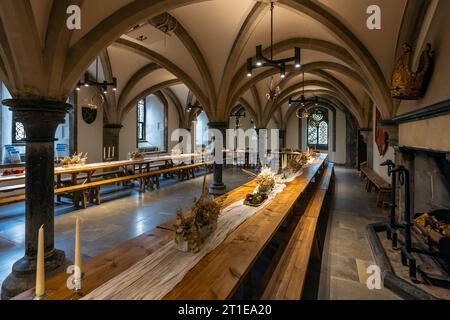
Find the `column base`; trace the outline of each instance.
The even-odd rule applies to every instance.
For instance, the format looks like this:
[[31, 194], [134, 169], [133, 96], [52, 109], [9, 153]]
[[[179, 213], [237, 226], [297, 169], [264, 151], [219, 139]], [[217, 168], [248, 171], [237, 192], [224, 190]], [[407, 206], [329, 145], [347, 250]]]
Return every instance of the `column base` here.
[[226, 188], [227, 189], [226, 185], [222, 183], [223, 184], [214, 184], [209, 187], [209, 193], [212, 195], [218, 196], [226, 193], [227, 192]]
[[[1, 299], [6, 300], [10, 299], [25, 291], [34, 287], [35, 285], [36, 260], [31, 259], [24, 257], [13, 264], [12, 271], [4, 281], [3, 280], [1, 291]], [[55, 249], [45, 260], [46, 279], [47, 279], [60, 273], [65, 272], [68, 266], [72, 264], [71, 262], [67, 260], [64, 251], [58, 250]]]

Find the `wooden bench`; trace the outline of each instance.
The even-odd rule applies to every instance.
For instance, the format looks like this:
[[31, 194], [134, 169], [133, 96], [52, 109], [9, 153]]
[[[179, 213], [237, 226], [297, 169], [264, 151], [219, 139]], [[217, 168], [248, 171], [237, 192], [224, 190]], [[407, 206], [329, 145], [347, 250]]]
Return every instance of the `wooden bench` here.
[[280, 259], [261, 297], [264, 300], [297, 300], [301, 299], [309, 265], [310, 260], [312, 256], [320, 260], [323, 244], [318, 228], [320, 216], [323, 211], [327, 210], [327, 194], [332, 190], [332, 186], [334, 174], [334, 165], [330, 162], [325, 169], [323, 175], [314, 192], [303, 214], [300, 218]]
[[[65, 194], [72, 194], [73, 202], [75, 207], [87, 208], [87, 205], [89, 201], [98, 205], [101, 203], [100, 194], [100, 188], [103, 186], [120, 183], [133, 180], [139, 180], [141, 189], [143, 192], [147, 186], [149, 190], [153, 190], [155, 185], [158, 190], [160, 188], [159, 177], [165, 174], [175, 173], [181, 170], [187, 170], [200, 167], [206, 165], [206, 163], [200, 163], [196, 164], [151, 171], [137, 174], [102, 180], [64, 187], [56, 188], [55, 191], [55, 196], [61, 196]], [[0, 206], [21, 202], [25, 200], [25, 194], [22, 195], [0, 198]]]
[[391, 185], [387, 182], [372, 169], [362, 165], [361, 170], [361, 178], [367, 180], [365, 188], [367, 192], [371, 192], [374, 187], [378, 192], [377, 201], [377, 205], [380, 206], [385, 202], [385, 198], [390, 194], [391, 190]]

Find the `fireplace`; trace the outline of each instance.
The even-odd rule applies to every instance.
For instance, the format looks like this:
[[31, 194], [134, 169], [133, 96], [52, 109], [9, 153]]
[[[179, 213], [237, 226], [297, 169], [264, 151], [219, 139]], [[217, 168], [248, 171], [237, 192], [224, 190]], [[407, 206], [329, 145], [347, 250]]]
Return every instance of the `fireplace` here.
[[[450, 160], [449, 153], [440, 152], [432, 150], [406, 147], [400, 147], [399, 150], [400, 155], [397, 160], [409, 170], [411, 175], [411, 208], [413, 213], [422, 213], [440, 209], [445, 209], [450, 210]], [[400, 200], [405, 195], [400, 194]], [[399, 209], [402, 209], [401, 200]]]
[[[397, 217], [401, 217], [401, 220], [406, 221], [405, 217], [407, 209], [407, 202], [410, 206], [411, 224], [405, 224], [404, 241], [410, 244], [409, 252], [401, 257], [410, 267], [410, 274], [415, 276], [415, 265], [411, 268], [409, 253], [413, 253], [429, 255], [434, 263], [417, 266], [423, 278], [428, 282], [443, 287], [450, 288], [450, 277], [435, 277], [435, 269], [441, 269], [444, 274], [450, 275], [450, 160], [447, 153], [424, 149], [407, 147], [399, 147], [396, 155], [397, 165], [402, 165], [409, 171], [410, 183], [409, 203], [405, 189], [401, 185], [397, 189], [398, 200], [397, 207]], [[410, 240], [406, 239], [410, 234]]]

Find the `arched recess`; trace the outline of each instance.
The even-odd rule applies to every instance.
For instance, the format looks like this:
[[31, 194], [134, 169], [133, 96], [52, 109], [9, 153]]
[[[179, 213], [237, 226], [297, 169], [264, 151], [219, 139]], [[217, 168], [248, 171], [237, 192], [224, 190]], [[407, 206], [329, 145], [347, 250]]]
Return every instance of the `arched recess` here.
[[135, 107], [138, 101], [156, 92], [168, 87], [178, 84], [183, 83], [178, 79], [173, 79], [158, 84], [151, 87], [143, 91], [136, 96], [132, 99], [130, 101], [127, 105], [120, 109], [120, 120], [123, 120], [128, 112], [134, 107]]
[[149, 63], [134, 73], [127, 82], [121, 91], [118, 101], [119, 110], [125, 103], [125, 101], [134, 87], [144, 78], [155, 71], [161, 69], [162, 67], [154, 63]]
[[[339, 99], [332, 92], [321, 90], [310, 90], [312, 91], [307, 93], [315, 93], [319, 98], [319, 102], [321, 106], [331, 111], [332, 115], [333, 131], [331, 135], [332, 143], [332, 152], [337, 152], [337, 133], [338, 127], [336, 110], [340, 110], [344, 114], [346, 122], [346, 134], [345, 138], [346, 150], [346, 165], [350, 167], [356, 167], [357, 147], [357, 143], [358, 127], [356, 119]], [[285, 119], [288, 119], [293, 116], [298, 108], [298, 105], [293, 105], [286, 111]], [[302, 123], [299, 119], [299, 142], [302, 141], [306, 128], [303, 127]]]

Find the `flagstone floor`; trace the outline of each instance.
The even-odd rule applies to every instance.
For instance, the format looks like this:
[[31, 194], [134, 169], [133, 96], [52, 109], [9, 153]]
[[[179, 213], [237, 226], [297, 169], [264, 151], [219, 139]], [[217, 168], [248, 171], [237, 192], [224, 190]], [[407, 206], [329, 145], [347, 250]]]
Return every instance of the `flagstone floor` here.
[[366, 226], [371, 223], [387, 220], [387, 212], [376, 206], [376, 193], [369, 194], [364, 191], [365, 182], [361, 181], [357, 171], [336, 166], [336, 177], [335, 192], [331, 204], [327, 234], [325, 241], [323, 254], [318, 299], [347, 300], [386, 300], [398, 299], [400, 298], [387, 289], [377, 290], [369, 290], [366, 285], [367, 275], [366, 271], [368, 266], [375, 264], [374, 259], [366, 235]]

